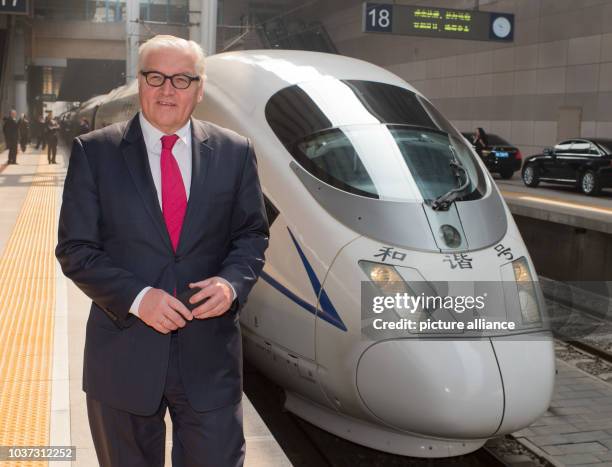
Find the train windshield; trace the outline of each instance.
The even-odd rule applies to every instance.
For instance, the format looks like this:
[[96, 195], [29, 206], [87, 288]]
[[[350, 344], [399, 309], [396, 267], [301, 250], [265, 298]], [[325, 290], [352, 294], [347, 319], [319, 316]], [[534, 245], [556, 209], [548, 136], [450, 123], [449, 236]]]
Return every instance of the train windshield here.
[[474, 192], [476, 188], [477, 173], [468, 150], [457, 140], [445, 133], [431, 129], [398, 125], [356, 125], [326, 130], [297, 142], [292, 153], [305, 169], [327, 183], [343, 190], [359, 195], [389, 200], [420, 200], [430, 201], [462, 185], [466, 175], [457, 173], [455, 164], [464, 167], [470, 182], [465, 191], [465, 197]]
[[366, 197], [395, 201], [430, 202], [461, 187], [458, 200], [479, 199], [485, 192], [485, 178], [472, 153], [459, 134], [429, 102], [406, 89], [388, 84], [362, 81], [342, 81], [330, 78], [285, 88], [271, 98], [266, 108], [266, 116], [272, 128], [290, 153], [302, 167], [321, 180], [344, 191]]

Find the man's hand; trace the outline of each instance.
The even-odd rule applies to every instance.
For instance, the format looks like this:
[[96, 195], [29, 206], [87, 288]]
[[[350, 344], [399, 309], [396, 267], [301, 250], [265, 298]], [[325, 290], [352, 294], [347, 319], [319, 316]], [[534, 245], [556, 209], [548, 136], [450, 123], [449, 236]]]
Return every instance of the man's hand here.
[[232, 303], [233, 294], [231, 289], [227, 282], [216, 276], [202, 281], [188, 284], [190, 288], [198, 287], [202, 289], [190, 298], [190, 303], [194, 304], [206, 298], [209, 299], [204, 303], [193, 310], [193, 317], [200, 319], [212, 318], [224, 314], [230, 307]]
[[152, 288], [145, 293], [140, 304], [138, 312], [140, 318], [149, 326], [164, 334], [185, 326], [187, 320], [192, 320], [193, 318], [191, 313], [178, 299], [160, 289]]

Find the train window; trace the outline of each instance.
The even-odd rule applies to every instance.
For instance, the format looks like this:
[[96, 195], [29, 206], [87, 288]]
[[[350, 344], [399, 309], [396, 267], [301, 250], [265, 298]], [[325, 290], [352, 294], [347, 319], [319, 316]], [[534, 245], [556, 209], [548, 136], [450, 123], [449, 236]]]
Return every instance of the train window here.
[[425, 130], [399, 126], [390, 129], [392, 134], [400, 149], [403, 157], [424, 199], [432, 200], [444, 194], [457, 187], [457, 180], [458, 176], [450, 164], [457, 161], [466, 169], [470, 184], [467, 190], [468, 195], [475, 192], [478, 179], [476, 167], [466, 164], [466, 153], [458, 154], [462, 145], [450, 143], [448, 134]]
[[450, 162], [458, 162], [465, 170], [470, 182], [463, 199], [477, 199], [482, 193], [478, 188], [480, 177], [478, 165], [473, 162], [470, 152], [460, 140], [453, 139], [442, 131], [403, 125], [390, 125], [384, 126], [372, 125], [368, 126], [350, 126], [323, 131], [299, 141], [292, 150], [292, 154], [304, 168], [321, 180], [335, 187], [354, 194], [374, 198], [405, 201], [432, 200], [458, 186], [456, 173]]
[[458, 187], [458, 173], [451, 163], [456, 162], [465, 169], [460, 176], [468, 178], [470, 182], [462, 199], [473, 199], [481, 197], [486, 189], [486, 179], [473, 154], [455, 128], [426, 100], [407, 89], [389, 84], [355, 80], [343, 81], [327, 77], [323, 79], [288, 87], [273, 95], [266, 105], [265, 113], [268, 123], [283, 145], [303, 168], [327, 184], [356, 195], [385, 200], [420, 202], [433, 199]]
[[268, 102], [265, 111], [267, 120], [277, 136], [286, 147], [293, 143], [297, 139], [332, 126], [330, 121], [304, 90], [296, 86], [291, 86], [280, 91]]
[[269, 226], [271, 226], [276, 218], [278, 217], [279, 212], [278, 210], [272, 203], [268, 198], [268, 197], [264, 195], [264, 201], [268, 222]]
[[[439, 122], [435, 122], [419, 97], [410, 90], [396, 86], [377, 82], [350, 80], [345, 81], [328, 78], [317, 81], [290, 86], [279, 91], [269, 99], [265, 109], [266, 119], [281, 142], [288, 148], [297, 140], [317, 132], [350, 123], [383, 123], [404, 124], [438, 129], [445, 120], [441, 117]], [[445, 131], [451, 128], [449, 124]]]
[[452, 136], [460, 140], [462, 139], [460, 134], [436, 108], [426, 99], [418, 97], [419, 102], [427, 111], [429, 115], [435, 123], [434, 127], [439, 129]]
[[420, 103], [416, 94], [402, 88], [384, 83], [363, 81], [350, 80], [345, 82], [351, 89], [367, 110], [380, 122], [389, 123], [406, 124], [425, 127], [436, 128], [436, 126], [427, 112]]
[[313, 135], [296, 144], [295, 148], [292, 152], [301, 165], [318, 178], [333, 186], [337, 187], [345, 191], [364, 196], [378, 198], [378, 193], [368, 172], [347, 135], [341, 129], [332, 129]]

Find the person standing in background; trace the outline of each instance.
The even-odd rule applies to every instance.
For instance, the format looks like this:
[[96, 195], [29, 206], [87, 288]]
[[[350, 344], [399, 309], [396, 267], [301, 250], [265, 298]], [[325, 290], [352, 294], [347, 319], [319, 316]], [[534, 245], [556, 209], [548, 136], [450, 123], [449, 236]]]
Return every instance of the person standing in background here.
[[50, 117], [45, 129], [46, 137], [47, 148], [48, 162], [50, 164], [56, 164], [56, 158], [58, 139], [58, 135], [60, 127], [58, 122], [56, 118], [52, 118], [50, 114], [49, 118]]
[[42, 150], [44, 150], [46, 145], [45, 138], [45, 131], [46, 121], [40, 115], [35, 123], [36, 127], [36, 149], [39, 149], [42, 145]]
[[8, 150], [8, 164], [17, 164], [17, 156], [19, 133], [16, 110], [12, 109], [9, 114], [10, 115], [4, 119], [3, 131], [6, 145]]
[[19, 138], [19, 142], [21, 147], [21, 151], [25, 153], [27, 145], [30, 140], [30, 123], [25, 113], [22, 113], [21, 117], [18, 122]]
[[472, 142], [472, 143], [477, 153], [482, 156], [482, 151], [488, 147], [488, 137], [484, 129], [480, 127], [477, 127]]

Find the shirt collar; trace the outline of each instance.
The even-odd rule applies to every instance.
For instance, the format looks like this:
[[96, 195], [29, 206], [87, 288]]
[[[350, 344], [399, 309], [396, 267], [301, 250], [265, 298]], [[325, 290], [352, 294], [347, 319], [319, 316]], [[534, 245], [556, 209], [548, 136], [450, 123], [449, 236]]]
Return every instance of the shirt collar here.
[[[142, 112], [139, 112], [139, 118], [142, 132], [147, 147], [157, 149], [161, 148], [161, 137], [165, 135], [164, 133], [152, 125], [144, 116]], [[189, 119], [185, 125], [175, 132], [179, 139], [181, 141], [186, 145], [190, 145], [191, 129], [191, 119]]]

